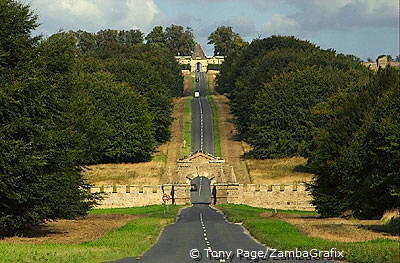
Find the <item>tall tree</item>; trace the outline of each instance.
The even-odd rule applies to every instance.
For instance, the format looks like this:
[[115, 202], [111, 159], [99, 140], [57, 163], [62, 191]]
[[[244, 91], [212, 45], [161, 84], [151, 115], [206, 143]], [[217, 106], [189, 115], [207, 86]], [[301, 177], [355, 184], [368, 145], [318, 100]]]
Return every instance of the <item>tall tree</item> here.
[[188, 27], [185, 30], [183, 26], [174, 25], [170, 25], [172, 26], [166, 28], [166, 32], [165, 34], [168, 48], [172, 51], [174, 55], [178, 55], [182, 56], [186, 55], [190, 55], [193, 53], [195, 46], [195, 42], [192, 28]]
[[91, 51], [93, 51], [96, 47], [97, 49], [97, 39], [96, 34], [87, 32], [85, 31], [79, 30], [76, 32], [71, 31], [72, 35], [73, 33], [77, 40], [77, 42], [78, 48], [84, 53]]
[[118, 32], [118, 36], [117, 39], [119, 43], [126, 45], [131, 45], [143, 43], [144, 39], [144, 35], [141, 31], [136, 29], [137, 30], [131, 30], [127, 31], [123, 30]]
[[228, 26], [220, 26], [213, 32], [212, 32], [208, 38], [208, 44], [213, 44], [214, 46], [214, 55], [225, 56], [229, 54], [230, 52], [234, 52], [242, 47], [246, 46], [246, 42], [242, 39], [238, 33], [233, 32], [232, 27]]
[[38, 26], [37, 20], [37, 16], [31, 12], [28, 5], [24, 5], [16, 1], [5, 0], [1, 0], [0, 5], [0, 67], [13, 68], [22, 61], [27, 58], [27, 54], [32, 47], [38, 42], [39, 38], [32, 38], [29, 32]]
[[146, 40], [148, 44], [157, 44], [166, 45], [167, 41], [166, 39], [166, 35], [162, 26], [155, 26], [152, 31], [146, 36]]
[[[29, 41], [17, 42], [14, 49], [23, 48], [25, 52], [9, 54], [14, 58], [5, 66], [9, 68], [18, 60], [17, 66], [7, 73], [7, 79], [0, 73], [1, 84], [0, 97], [0, 235], [19, 234], [47, 220], [54, 220], [62, 218], [72, 218], [84, 215], [96, 202], [96, 196], [87, 192], [88, 186], [85, 182], [80, 171], [82, 163], [80, 137], [71, 123], [71, 113], [72, 95], [75, 89], [74, 80], [77, 56], [78, 56], [75, 39], [71, 34], [57, 34], [41, 42], [30, 40], [31, 28], [25, 27], [25, 37], [18, 37]], [[6, 1], [5, 12], [11, 15], [9, 19], [15, 19], [29, 23], [31, 17], [28, 12], [12, 12], [15, 7], [25, 10], [26, 6], [19, 5], [12, 1]], [[1, 32], [7, 31], [12, 38], [18, 29], [13, 27], [6, 28], [0, 23]], [[28, 47], [27, 42], [33, 43]]]

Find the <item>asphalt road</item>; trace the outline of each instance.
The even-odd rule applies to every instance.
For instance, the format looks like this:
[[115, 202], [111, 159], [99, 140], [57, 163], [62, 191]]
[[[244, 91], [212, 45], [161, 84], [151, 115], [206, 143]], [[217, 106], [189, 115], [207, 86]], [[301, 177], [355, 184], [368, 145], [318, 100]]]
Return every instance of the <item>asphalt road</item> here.
[[[166, 226], [157, 243], [140, 258], [134, 257], [113, 261], [113, 263], [130, 263], [134, 262], [153, 263], [179, 263], [202, 262], [304, 262], [328, 262], [333, 263], [333, 261], [323, 261], [295, 260], [271, 258], [264, 259], [250, 254], [250, 251], [260, 251], [276, 257], [278, 252], [273, 253], [264, 246], [256, 241], [246, 233], [245, 229], [239, 224], [228, 223], [220, 212], [204, 204], [197, 204], [188, 208], [182, 209], [176, 223]], [[249, 256], [245, 253], [249, 250]]]
[[193, 98], [192, 103], [192, 152], [200, 152], [198, 151], [214, 154], [213, 135], [212, 115], [211, 108], [208, 101], [206, 97], [206, 88], [205, 77], [204, 73], [196, 72], [195, 78], [200, 80], [196, 83], [195, 90], [200, 92], [200, 97], [196, 98]]
[[210, 181], [207, 177], [201, 176], [200, 176], [195, 178], [191, 181], [192, 189], [195, 184], [195, 187], [192, 192], [191, 190], [191, 200], [192, 204], [210, 204], [211, 202], [211, 192]]
[[[207, 258], [207, 252], [205, 249], [211, 248], [213, 250], [233, 250], [237, 248], [256, 250], [266, 250], [263, 246], [254, 241], [251, 237], [244, 233], [244, 229], [240, 225], [232, 224], [226, 222], [223, 215], [206, 205], [199, 204], [182, 210], [176, 223], [168, 226], [164, 230], [158, 242], [148, 251], [143, 256], [140, 260], [133, 258], [126, 258], [114, 262], [117, 263], [128, 263], [133, 262], [156, 263], [175, 263], [198, 262], [221, 262], [213, 258]], [[190, 257], [190, 250], [201, 257], [201, 260], [195, 260]], [[253, 262], [255, 261], [232, 261], [226, 260], [226, 262]], [[197, 254], [193, 249], [196, 249], [200, 252]]]

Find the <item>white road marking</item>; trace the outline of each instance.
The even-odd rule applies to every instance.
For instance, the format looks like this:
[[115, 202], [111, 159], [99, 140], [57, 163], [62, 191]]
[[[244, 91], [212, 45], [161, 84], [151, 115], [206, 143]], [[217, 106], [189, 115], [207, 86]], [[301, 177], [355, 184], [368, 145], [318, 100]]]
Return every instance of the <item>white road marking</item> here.
[[200, 138], [201, 136], [200, 141], [200, 150], [203, 151], [203, 129], [204, 131], [203, 126], [204, 128], [203, 119], [203, 112], [201, 100], [201, 96], [198, 100], [199, 101], [200, 113]]
[[201, 195], [202, 185], [202, 177], [200, 177], [200, 181], [199, 192], [199, 197]]
[[201, 212], [200, 215], [200, 222], [203, 228], [204, 232], [203, 234], [204, 238], [204, 239], [209, 250], [211, 250], [211, 245], [208, 239], [205, 226], [204, 227], [203, 216]]

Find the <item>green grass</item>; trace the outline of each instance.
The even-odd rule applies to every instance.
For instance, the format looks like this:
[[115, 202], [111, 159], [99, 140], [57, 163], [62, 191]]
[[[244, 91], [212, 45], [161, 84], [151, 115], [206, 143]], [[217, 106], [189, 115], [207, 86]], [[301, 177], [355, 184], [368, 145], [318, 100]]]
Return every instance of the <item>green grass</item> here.
[[184, 139], [186, 143], [185, 143], [183, 148], [182, 149], [182, 155], [185, 157], [189, 156], [191, 152], [191, 142], [192, 122], [192, 101], [193, 97], [192, 96], [188, 97], [187, 97], [185, 102], [184, 109]]
[[[272, 218], [264, 218], [259, 215], [261, 212], [273, 211], [269, 209], [257, 208], [244, 205], [220, 205], [217, 207], [224, 212], [228, 220], [232, 222], [243, 222], [243, 225], [256, 239], [270, 247], [280, 250], [291, 250], [296, 248], [299, 250], [312, 250], [310, 249], [327, 250], [333, 248], [344, 251], [344, 256], [348, 262], [367, 263], [396, 263], [400, 262], [399, 241], [381, 239], [364, 242], [337, 242], [329, 241], [317, 238], [309, 237], [300, 232], [297, 228], [290, 224], [281, 220]], [[299, 213], [304, 214], [310, 212], [292, 211], [285, 211], [285, 213]], [[281, 209], [279, 212], [283, 212]]]
[[217, 109], [216, 105], [212, 97], [213, 96], [208, 95], [207, 98], [209, 102], [211, 108], [212, 114], [213, 130], [214, 150], [214, 155], [220, 157], [221, 157], [221, 143], [220, 136], [219, 123]]
[[168, 158], [167, 154], [166, 154], [162, 152], [158, 152], [154, 154], [153, 153], [152, 160], [164, 163], [165, 164], [167, 162]]
[[212, 90], [210, 83], [210, 79], [208, 75], [204, 75], [206, 76], [206, 94], [209, 95], [215, 95], [215, 92], [213, 88]]
[[183, 77], [186, 79], [188, 79], [191, 84], [189, 88], [185, 93], [185, 95], [189, 96], [193, 96], [195, 87], [195, 78], [194, 73], [190, 73], [192, 74], [186, 75]]
[[118, 214], [145, 215], [145, 217], [134, 219], [130, 221], [122, 227], [109, 233], [97, 240], [76, 245], [58, 244], [22, 244], [0, 243], [0, 263], [40, 263], [44, 262], [49, 263], [96, 263], [114, 260], [125, 257], [140, 256], [154, 244], [161, 230], [166, 224], [174, 222], [179, 206], [170, 206], [164, 217], [163, 206], [148, 206], [144, 207], [117, 209], [97, 209], [90, 212], [90, 214]]

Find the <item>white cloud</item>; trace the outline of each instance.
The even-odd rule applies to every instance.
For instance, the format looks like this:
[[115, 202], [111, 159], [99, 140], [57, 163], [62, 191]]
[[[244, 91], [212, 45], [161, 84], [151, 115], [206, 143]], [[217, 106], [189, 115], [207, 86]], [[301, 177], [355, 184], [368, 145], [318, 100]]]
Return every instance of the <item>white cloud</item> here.
[[267, 23], [263, 25], [262, 30], [263, 34], [286, 34], [308, 36], [327, 29], [342, 30], [357, 30], [361, 28], [372, 27], [380, 27], [399, 28], [399, 17], [398, 12], [400, 3], [396, 0], [295, 0], [285, 0], [287, 5], [295, 8], [297, 11], [289, 15], [275, 14]]
[[288, 0], [286, 1], [295, 7], [300, 11], [290, 17], [297, 21], [305, 30], [316, 31], [327, 28], [341, 29], [344, 30], [353, 29], [370, 26], [394, 27], [398, 26], [398, 13], [399, 3], [395, 0], [331, 0], [327, 1], [315, 0], [300, 0], [292, 1]]
[[278, 14], [274, 14], [271, 20], [262, 26], [262, 32], [268, 35], [297, 35], [300, 26], [296, 20], [292, 18], [282, 15]]
[[65, 30], [74, 30], [81, 29], [89, 31], [95, 31], [106, 28], [119, 29], [129, 29], [136, 28], [147, 29], [150, 25], [161, 12], [153, 0], [62, 0], [32, 0], [31, 5], [39, 15], [39, 20], [43, 25], [41, 31], [55, 32], [61, 28]]
[[220, 26], [231, 26], [234, 32], [239, 33], [242, 37], [246, 37], [253, 36], [256, 32], [256, 27], [253, 20], [250, 17], [246, 16], [237, 16], [226, 20], [220, 21], [204, 27], [199, 30], [198, 35], [200, 37], [207, 37]]

